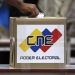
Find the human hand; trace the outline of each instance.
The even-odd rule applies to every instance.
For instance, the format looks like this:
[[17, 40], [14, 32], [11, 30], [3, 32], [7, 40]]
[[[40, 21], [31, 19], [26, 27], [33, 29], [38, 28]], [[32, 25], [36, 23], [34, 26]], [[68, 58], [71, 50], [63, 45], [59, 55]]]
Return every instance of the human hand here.
[[23, 13], [30, 13], [28, 17], [35, 17], [40, 13], [35, 4], [33, 4], [23, 3], [21, 7], [18, 9]]

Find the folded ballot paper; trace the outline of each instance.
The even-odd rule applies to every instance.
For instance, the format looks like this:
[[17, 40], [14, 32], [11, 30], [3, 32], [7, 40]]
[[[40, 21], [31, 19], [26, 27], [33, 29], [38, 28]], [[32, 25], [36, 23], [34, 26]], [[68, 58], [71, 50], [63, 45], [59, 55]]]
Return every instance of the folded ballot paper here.
[[40, 13], [35, 17], [38, 18], [43, 18], [44, 17], [44, 13]]

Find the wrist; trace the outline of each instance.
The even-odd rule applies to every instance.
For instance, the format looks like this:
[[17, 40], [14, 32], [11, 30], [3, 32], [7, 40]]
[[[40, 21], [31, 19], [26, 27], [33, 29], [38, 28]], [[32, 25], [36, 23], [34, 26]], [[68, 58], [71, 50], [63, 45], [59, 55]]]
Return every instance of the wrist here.
[[17, 4], [14, 6], [17, 7], [19, 9], [21, 9], [23, 5], [23, 2], [21, 0], [17, 0]]

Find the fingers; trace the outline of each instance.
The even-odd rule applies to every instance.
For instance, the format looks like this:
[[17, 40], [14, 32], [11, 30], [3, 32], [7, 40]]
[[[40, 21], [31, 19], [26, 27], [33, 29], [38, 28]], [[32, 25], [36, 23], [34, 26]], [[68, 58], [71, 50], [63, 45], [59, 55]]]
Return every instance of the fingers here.
[[33, 10], [32, 8], [30, 13], [32, 13], [28, 16], [31, 18], [31, 17], [35, 17], [36, 15], [34, 8]]
[[35, 9], [36, 16], [40, 13], [38, 9], [37, 8], [36, 6]]
[[39, 10], [37, 9], [36, 5], [33, 4], [31, 8], [31, 15], [28, 17], [35, 17], [39, 14]]
[[29, 13], [31, 14], [27, 17], [35, 17], [39, 14], [39, 10], [37, 8], [35, 4], [32, 4], [24, 3], [20, 9], [21, 12], [24, 13]]

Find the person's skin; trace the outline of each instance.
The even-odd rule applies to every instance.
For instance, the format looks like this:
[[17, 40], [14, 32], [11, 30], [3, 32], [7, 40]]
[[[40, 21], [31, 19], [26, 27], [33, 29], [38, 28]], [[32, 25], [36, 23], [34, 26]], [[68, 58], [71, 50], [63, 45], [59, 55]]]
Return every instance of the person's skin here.
[[11, 5], [16, 7], [17, 8], [23, 13], [30, 13], [29, 17], [35, 17], [39, 14], [39, 10], [37, 8], [35, 4], [31, 4], [25, 3], [20, 0], [3, 0], [6, 2]]

